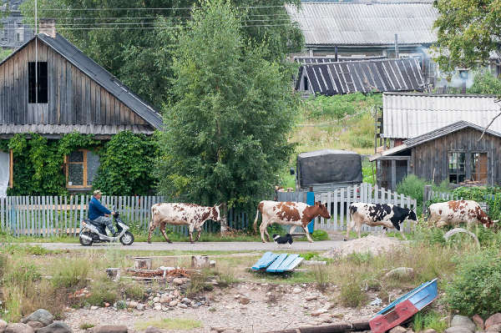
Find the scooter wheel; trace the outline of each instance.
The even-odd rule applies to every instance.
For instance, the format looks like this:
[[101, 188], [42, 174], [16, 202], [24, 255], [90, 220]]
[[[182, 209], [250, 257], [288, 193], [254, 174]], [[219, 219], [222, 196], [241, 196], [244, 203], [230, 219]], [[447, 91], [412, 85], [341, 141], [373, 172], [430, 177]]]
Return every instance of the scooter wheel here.
[[80, 244], [83, 246], [91, 246], [92, 244], [93, 243], [91, 234], [86, 232], [82, 234], [91, 238], [89, 241], [88, 239], [81, 237], [79, 237]]
[[120, 241], [122, 244], [127, 246], [132, 245], [132, 244], [134, 241], [134, 235], [128, 231], [124, 233], [124, 234], [120, 239]]

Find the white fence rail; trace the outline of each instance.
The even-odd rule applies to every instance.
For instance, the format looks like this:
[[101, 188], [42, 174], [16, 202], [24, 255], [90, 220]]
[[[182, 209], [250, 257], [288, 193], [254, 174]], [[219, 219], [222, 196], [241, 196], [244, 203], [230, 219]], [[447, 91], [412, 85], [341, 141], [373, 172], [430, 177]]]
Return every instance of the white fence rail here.
[[[360, 185], [337, 189], [333, 192], [323, 193], [315, 196], [315, 200], [326, 204], [331, 214], [331, 219], [317, 218], [315, 222], [315, 229], [338, 231], [345, 231], [350, 220], [349, 205], [356, 202], [379, 204], [393, 204], [403, 208], [416, 209], [417, 204], [415, 199], [397, 193], [390, 190], [369, 184], [365, 183]], [[369, 227], [364, 225], [362, 231], [371, 231], [382, 230], [382, 227]], [[404, 227], [404, 232], [411, 232], [410, 222], [406, 221]]]

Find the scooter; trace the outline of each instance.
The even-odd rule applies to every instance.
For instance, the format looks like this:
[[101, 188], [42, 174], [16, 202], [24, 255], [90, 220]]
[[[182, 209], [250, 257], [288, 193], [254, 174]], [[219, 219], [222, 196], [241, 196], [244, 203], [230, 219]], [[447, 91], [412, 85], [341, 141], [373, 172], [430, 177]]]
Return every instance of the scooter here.
[[98, 224], [89, 219], [84, 219], [82, 222], [82, 228], [80, 232], [79, 239], [82, 246], [90, 246], [94, 243], [116, 242], [119, 241], [125, 246], [131, 245], [134, 241], [134, 235], [127, 230], [131, 229], [120, 219], [118, 212], [115, 212], [114, 219], [118, 234], [116, 237], [108, 236], [106, 232], [106, 226], [102, 224]]

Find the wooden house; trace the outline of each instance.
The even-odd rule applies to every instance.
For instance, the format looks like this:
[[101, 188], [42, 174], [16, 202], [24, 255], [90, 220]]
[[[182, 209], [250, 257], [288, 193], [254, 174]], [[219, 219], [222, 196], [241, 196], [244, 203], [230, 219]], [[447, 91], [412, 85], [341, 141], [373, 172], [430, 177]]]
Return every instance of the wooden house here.
[[501, 133], [491, 130], [487, 130], [484, 136], [480, 139], [485, 127], [469, 122], [461, 120], [454, 123], [408, 139], [398, 146], [384, 151], [373, 156], [368, 160], [377, 162], [377, 177], [378, 185], [394, 190], [396, 186], [406, 175], [413, 174], [419, 177], [432, 181], [437, 184], [445, 180], [453, 184], [459, 184], [470, 182], [480, 185], [501, 185], [501, 175]]
[[[75, 131], [85, 134], [92, 134], [97, 140], [109, 140], [113, 135], [125, 130], [138, 134], [151, 135], [162, 126], [162, 116], [132, 92], [117, 79], [56, 32], [54, 20], [43, 20], [40, 25], [40, 33], [27, 41], [0, 64], [0, 139], [10, 138], [18, 133], [36, 133], [55, 140]], [[67, 187], [71, 189], [89, 189], [100, 161], [93, 152], [80, 150], [69, 155], [66, 166]], [[12, 158], [3, 154], [0, 158], [0, 188], [6, 188], [6, 173], [12, 178]]]

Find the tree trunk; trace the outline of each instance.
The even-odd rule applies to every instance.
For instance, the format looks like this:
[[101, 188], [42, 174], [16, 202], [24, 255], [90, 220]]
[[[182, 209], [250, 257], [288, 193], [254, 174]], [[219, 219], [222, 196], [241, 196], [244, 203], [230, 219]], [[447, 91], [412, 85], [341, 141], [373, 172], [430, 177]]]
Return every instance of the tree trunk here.
[[223, 203], [221, 206], [221, 212], [222, 216], [220, 224], [221, 224], [221, 235], [224, 236], [228, 228], [228, 210], [227, 203]]

